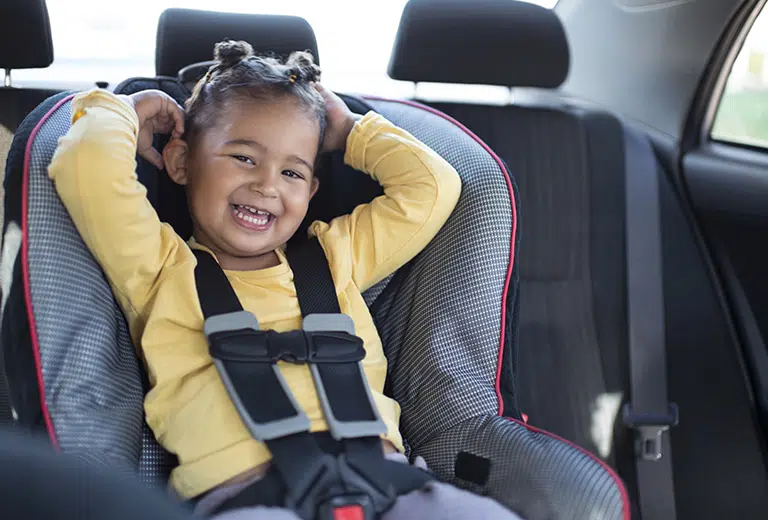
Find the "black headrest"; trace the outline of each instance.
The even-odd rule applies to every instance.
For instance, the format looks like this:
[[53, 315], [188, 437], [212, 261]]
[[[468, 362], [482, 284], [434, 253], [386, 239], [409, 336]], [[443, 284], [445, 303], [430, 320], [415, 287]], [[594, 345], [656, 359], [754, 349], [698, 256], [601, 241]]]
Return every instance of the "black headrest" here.
[[554, 88], [560, 86], [567, 76], [569, 68], [569, 48], [563, 27], [558, 17], [552, 10], [533, 4], [510, 0], [410, 0], [404, 9], [389, 66], [389, 74], [393, 79], [418, 82], [481, 84], [520, 87]]
[[11, 69], [44, 68], [49, 66], [54, 59], [52, 38], [47, 8], [44, 0], [1, 0], [0, 5], [0, 68]]
[[156, 47], [156, 74], [160, 76], [176, 76], [179, 71], [189, 65], [213, 59], [214, 44], [224, 39], [244, 40], [249, 42], [257, 53], [271, 53], [278, 56], [286, 56], [296, 50], [309, 50], [319, 62], [316, 38], [313, 30], [306, 20], [300, 17], [288, 16], [223, 13], [173, 8], [163, 12], [158, 25]]

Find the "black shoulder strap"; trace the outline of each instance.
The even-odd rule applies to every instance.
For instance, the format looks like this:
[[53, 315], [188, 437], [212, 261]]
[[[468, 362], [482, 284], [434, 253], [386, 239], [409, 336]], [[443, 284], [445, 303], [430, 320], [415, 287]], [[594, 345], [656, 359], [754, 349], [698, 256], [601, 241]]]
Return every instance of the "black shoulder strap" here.
[[[293, 272], [295, 285], [302, 315], [341, 313], [334, 283], [326, 257], [321, 245], [317, 239], [310, 239], [291, 245], [285, 253]], [[213, 256], [201, 250], [193, 250], [198, 262], [198, 268], [194, 271], [203, 315], [207, 317], [243, 310], [242, 306], [224, 273]]]
[[332, 314], [341, 312], [335, 286], [326, 256], [318, 239], [312, 238], [289, 246], [286, 251], [286, 255], [293, 272], [295, 285], [302, 315], [306, 317], [311, 314]]
[[[268, 423], [289, 419], [296, 415], [296, 404], [277, 372], [274, 363], [239, 363], [235, 360], [217, 360], [214, 356], [214, 362], [223, 363], [226, 370], [225, 386], [229, 383], [228, 392], [234, 400], [244, 421], [253, 420], [260, 423]], [[309, 433], [308, 421], [304, 430], [286, 436], [264, 441], [273, 456], [273, 467], [280, 475], [277, 485], [272, 478], [270, 488], [277, 486], [279, 505], [283, 504], [286, 486], [291, 486], [302, 497], [307, 484], [304, 480], [318, 471], [318, 466], [322, 465], [325, 456]], [[193, 250], [197, 263], [194, 273], [200, 305], [206, 320], [218, 316], [243, 311], [242, 306], [225, 274], [214, 257], [203, 250]], [[270, 396], [269, 406], [264, 406], [264, 396]], [[258, 350], [255, 342], [248, 350]], [[247, 415], [243, 417], [243, 409]]]
[[198, 263], [195, 272], [195, 279], [201, 307], [205, 319], [209, 317], [243, 310], [241, 303], [225, 274], [213, 256], [201, 250], [192, 249]]

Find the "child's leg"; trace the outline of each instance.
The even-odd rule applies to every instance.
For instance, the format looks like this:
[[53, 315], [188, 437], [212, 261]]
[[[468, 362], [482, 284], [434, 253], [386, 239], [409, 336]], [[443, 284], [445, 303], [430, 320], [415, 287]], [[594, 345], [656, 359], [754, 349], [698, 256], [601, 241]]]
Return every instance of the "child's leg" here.
[[250, 485], [263, 477], [259, 476], [241, 483], [225, 486], [211, 492], [200, 500], [194, 510], [195, 516], [199, 518], [209, 518], [213, 520], [301, 520], [293, 511], [287, 509], [257, 506], [234, 509], [210, 516], [212, 511]]
[[492, 499], [477, 495], [445, 483], [435, 482], [429, 484], [424, 488], [399, 497], [392, 509], [383, 515], [382, 520], [462, 520], [466, 519], [479, 520], [522, 520], [520, 517]]
[[211, 520], [301, 520], [294, 512], [286, 509], [274, 508], [256, 506], [228, 511], [212, 517]]
[[[434, 481], [429, 483], [423, 488], [399, 497], [392, 508], [382, 516], [382, 520], [430, 520], [434, 519], [447, 520], [461, 520], [470, 518], [474, 520], [523, 520], [519, 516], [492, 499], [475, 494], [443, 482]], [[398, 462], [407, 463], [406, 457], [399, 454], [390, 454], [386, 458]], [[423, 459], [418, 458], [414, 465], [419, 467], [427, 468]]]
[[[492, 499], [480, 496], [445, 483], [435, 481], [429, 483], [423, 488], [399, 497], [391, 509], [382, 516], [382, 520], [429, 520], [433, 519], [448, 520], [463, 520], [469, 518], [473, 520], [522, 520], [520, 517]], [[301, 520], [294, 512], [284, 509], [255, 506], [230, 511], [213, 516], [211, 520]], [[219, 489], [211, 493], [199, 502], [195, 511], [200, 516], [205, 517], [220, 504], [239, 493], [243, 489], [260, 478], [256, 478], [246, 482]], [[403, 454], [395, 453], [385, 455], [390, 460], [407, 464], [407, 459]], [[423, 459], [419, 458], [414, 465], [426, 469]]]
[[[424, 488], [399, 497], [392, 508], [382, 516], [382, 520], [467, 520], [521, 520], [519, 516], [505, 508], [490, 498], [480, 496], [444, 483], [432, 482]], [[233, 510], [214, 516], [210, 520], [301, 520], [296, 514], [290, 510], [257, 506]]]

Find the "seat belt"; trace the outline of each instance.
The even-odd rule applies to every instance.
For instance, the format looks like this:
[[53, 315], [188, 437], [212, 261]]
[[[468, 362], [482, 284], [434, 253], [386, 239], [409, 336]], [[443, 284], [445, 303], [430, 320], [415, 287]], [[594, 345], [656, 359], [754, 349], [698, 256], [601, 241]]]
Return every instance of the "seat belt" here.
[[625, 425], [634, 430], [636, 437], [636, 458], [635, 463], [641, 515], [643, 520], [674, 520], [676, 516], [672, 462], [669, 436], [663, 434], [678, 423], [678, 407], [669, 401], [667, 389], [666, 349], [664, 310], [659, 173], [657, 160], [648, 138], [639, 132], [624, 125], [626, 172], [626, 239], [628, 331], [630, 369], [631, 401], [624, 406], [623, 415]]
[[9, 385], [7, 380], [6, 367], [4, 357], [5, 353], [3, 347], [1, 339], [0, 342], [0, 427], [14, 424], [13, 409], [11, 402], [10, 391]]
[[13, 414], [10, 397], [10, 393], [5, 372], [5, 367], [2, 349], [2, 345], [0, 345], [0, 427], [13, 424]]
[[[304, 320], [302, 330], [281, 333], [260, 330], [257, 318], [243, 309], [226, 276], [214, 258], [205, 251], [193, 250], [197, 260], [195, 278], [211, 355], [228, 393], [244, 423], [254, 437], [266, 444], [272, 455], [272, 464], [266, 476], [225, 503], [215, 512], [256, 505], [293, 509], [302, 519], [335, 519], [340, 511], [362, 520], [372, 520], [391, 507], [398, 495], [417, 489], [434, 478], [430, 473], [384, 459], [380, 437], [387, 429], [378, 414], [360, 363], [365, 354], [362, 340], [354, 335], [354, 324], [349, 316], [341, 314], [334, 284], [322, 247], [315, 238], [289, 247], [287, 254]], [[308, 363], [332, 439], [326, 435], [309, 433], [310, 421], [295, 400], [277, 365], [278, 361]]]

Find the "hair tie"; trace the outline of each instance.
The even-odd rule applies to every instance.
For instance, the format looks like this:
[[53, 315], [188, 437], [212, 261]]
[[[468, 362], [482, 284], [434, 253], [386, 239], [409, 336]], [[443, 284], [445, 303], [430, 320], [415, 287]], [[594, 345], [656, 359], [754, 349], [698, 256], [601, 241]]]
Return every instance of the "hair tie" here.
[[295, 83], [297, 76], [294, 74], [290, 74], [289, 78], [289, 82], [291, 83]]
[[210, 81], [212, 74], [211, 70], [209, 69], [206, 73], [204, 77], [204, 82], [207, 83]]

